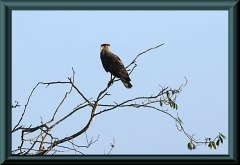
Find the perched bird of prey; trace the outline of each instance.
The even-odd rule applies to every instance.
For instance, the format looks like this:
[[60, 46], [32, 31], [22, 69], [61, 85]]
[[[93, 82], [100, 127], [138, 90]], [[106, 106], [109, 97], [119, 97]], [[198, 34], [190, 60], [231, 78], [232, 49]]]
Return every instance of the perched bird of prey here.
[[113, 54], [110, 50], [110, 44], [102, 44], [101, 46], [101, 50], [100, 57], [102, 62], [103, 68], [104, 68], [106, 72], [110, 72], [112, 78], [112, 75], [116, 77], [120, 78], [120, 79], [126, 88], [128, 88], [128, 89], [132, 87], [132, 84], [130, 82], [131, 80], [126, 69], [123, 64], [121, 60], [117, 55]]

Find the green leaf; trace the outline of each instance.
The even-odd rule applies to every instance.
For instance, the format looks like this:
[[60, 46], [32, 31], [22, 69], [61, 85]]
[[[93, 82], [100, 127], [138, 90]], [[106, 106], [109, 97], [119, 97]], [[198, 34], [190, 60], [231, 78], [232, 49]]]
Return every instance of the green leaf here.
[[219, 146], [219, 141], [220, 143], [219, 138], [216, 143], [216, 146]]
[[196, 147], [193, 143], [193, 150], [197, 148]]
[[178, 105], [176, 104], [175, 103], [176, 107], [176, 111], [178, 109]]
[[170, 107], [172, 107], [172, 102], [170, 100], [169, 105], [170, 103]]
[[166, 92], [168, 99], [169, 97], [169, 91]]
[[215, 150], [217, 148], [215, 142], [212, 141], [212, 145], [214, 148]]
[[164, 105], [163, 104], [161, 100], [160, 101], [160, 106]]
[[226, 137], [222, 134], [220, 132], [220, 136], [224, 139], [226, 139]]
[[175, 109], [176, 104], [173, 102], [172, 101], [173, 109]]
[[193, 149], [192, 144], [190, 141], [188, 144], [188, 149], [191, 150]]
[[213, 147], [211, 141], [208, 146], [211, 150], [212, 148]]
[[223, 140], [221, 136], [219, 136], [219, 140], [220, 140], [222, 144], [223, 142]]

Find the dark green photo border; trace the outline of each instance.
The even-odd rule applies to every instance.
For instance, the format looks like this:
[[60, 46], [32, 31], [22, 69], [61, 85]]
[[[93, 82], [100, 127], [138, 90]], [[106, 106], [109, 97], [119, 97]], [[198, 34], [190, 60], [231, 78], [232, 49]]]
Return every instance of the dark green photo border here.
[[[123, 0], [121, 1], [115, 0], [110, 1], [76, 0], [8, 0], [0, 0], [0, 164], [4, 163], [25, 164], [35, 164], [53, 162], [59, 164], [68, 164], [86, 161], [87, 162], [97, 162], [106, 161], [110, 162], [131, 161], [138, 162], [139, 164], [145, 161], [149, 162], [174, 163], [196, 163], [205, 162], [221, 164], [229, 163], [238, 164], [238, 131], [237, 127], [238, 123], [237, 106], [237, 58], [238, 28], [239, 18], [237, 14], [239, 10], [239, 0], [188, 0], [184, 1], [178, 0], [169, 0], [162, 1], [151, 0], [143, 1]], [[11, 87], [12, 75], [12, 62], [11, 41], [12, 35], [11, 28], [12, 10], [228, 10], [228, 41], [229, 54], [228, 61], [228, 80], [229, 84], [228, 88], [229, 104], [229, 114], [228, 118], [229, 122], [229, 132], [227, 136], [229, 146], [228, 155], [178, 155], [174, 156], [162, 155], [151, 155], [131, 156], [127, 155], [117, 156], [63, 156], [15, 156], [11, 155], [11, 107], [12, 103], [11, 96], [12, 91]]]

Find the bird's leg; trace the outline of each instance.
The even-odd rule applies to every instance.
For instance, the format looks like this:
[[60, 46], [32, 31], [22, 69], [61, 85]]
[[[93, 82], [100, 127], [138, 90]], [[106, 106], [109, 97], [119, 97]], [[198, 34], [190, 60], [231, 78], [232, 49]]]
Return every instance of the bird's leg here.
[[112, 76], [112, 75], [111, 73], [109, 84], [108, 82], [108, 87], [113, 83]]

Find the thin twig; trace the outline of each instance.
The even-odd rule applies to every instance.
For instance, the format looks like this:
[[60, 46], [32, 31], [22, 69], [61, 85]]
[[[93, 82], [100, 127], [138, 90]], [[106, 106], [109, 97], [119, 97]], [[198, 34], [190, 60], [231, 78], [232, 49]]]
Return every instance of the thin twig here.
[[163, 44], [165, 43], [161, 44], [157, 46], [146, 50], [147, 51], [142, 52], [136, 56], [136, 58], [125, 68], [127, 68], [131, 65], [135, 63], [137, 58], [141, 55], [149, 51], [157, 48], [163, 45], [165, 45]]

